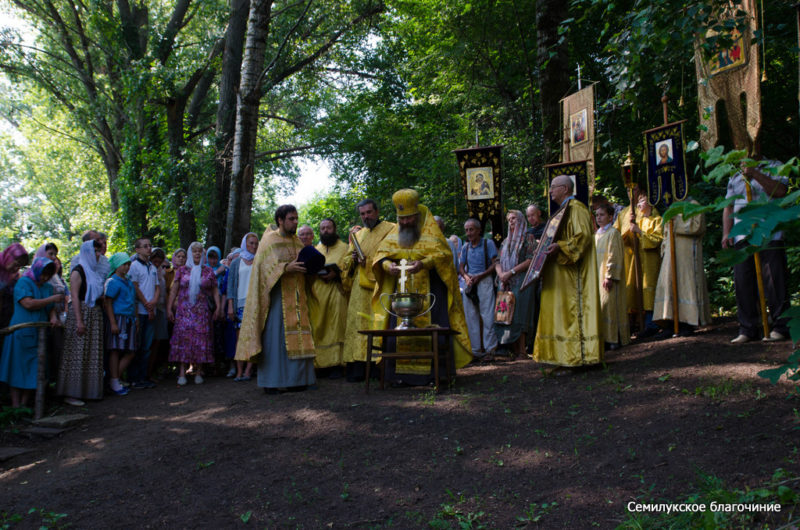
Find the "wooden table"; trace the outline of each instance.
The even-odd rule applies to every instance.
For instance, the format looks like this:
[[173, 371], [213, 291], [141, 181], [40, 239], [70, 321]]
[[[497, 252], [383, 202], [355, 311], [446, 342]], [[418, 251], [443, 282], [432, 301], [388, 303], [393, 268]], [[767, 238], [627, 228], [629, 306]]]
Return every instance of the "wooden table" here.
[[[412, 359], [433, 359], [434, 378], [436, 391], [440, 389], [439, 365], [440, 355], [444, 355], [448, 380], [453, 371], [454, 373], [453, 358], [450, 354], [449, 340], [444, 347], [440, 349], [439, 342], [440, 336], [449, 337], [460, 333], [448, 327], [425, 327], [423, 328], [363, 330], [357, 332], [367, 336], [367, 348], [365, 380], [366, 384], [366, 393], [369, 393], [370, 375], [370, 366], [373, 355], [373, 351], [377, 349], [382, 360], [393, 359], [407, 360]], [[414, 352], [407, 352], [387, 351], [386, 339], [393, 337], [398, 339], [402, 337], [417, 337], [427, 335], [431, 337], [432, 351]], [[380, 373], [381, 390], [385, 388], [385, 363], [381, 362]], [[379, 337], [383, 339], [380, 347], [374, 345], [374, 337]]]

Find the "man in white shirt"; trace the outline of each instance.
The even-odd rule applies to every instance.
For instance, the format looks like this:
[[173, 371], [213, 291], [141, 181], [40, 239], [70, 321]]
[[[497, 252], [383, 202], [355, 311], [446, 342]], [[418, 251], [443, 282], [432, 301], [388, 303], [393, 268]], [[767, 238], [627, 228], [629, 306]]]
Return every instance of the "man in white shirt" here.
[[[734, 215], [747, 205], [745, 178], [750, 182], [753, 200], [774, 200], [784, 197], [788, 190], [788, 178], [771, 175], [765, 168], [780, 166], [780, 162], [764, 160], [756, 167], [747, 167], [732, 177], [728, 183], [726, 198], [742, 196], [723, 210], [723, 224], [722, 247], [741, 249], [749, 246], [743, 235], [736, 236], [734, 240], [729, 237], [730, 232], [735, 224], [740, 221]], [[790, 306], [786, 281], [787, 273], [787, 262], [782, 232], [775, 232], [768, 249], [760, 252], [764, 287], [767, 304], [772, 321], [772, 331], [764, 336], [763, 341], [772, 341], [785, 340], [789, 335], [787, 324], [788, 319], [780, 317]], [[739, 334], [730, 342], [737, 344], [757, 339], [760, 333], [761, 321], [759, 310], [759, 299], [754, 260], [752, 256], [745, 261], [734, 266], [734, 276], [737, 305], [737, 318], [739, 322]]]
[[150, 351], [154, 336], [154, 325], [155, 313], [160, 291], [157, 268], [149, 262], [152, 246], [149, 238], [138, 238], [135, 243], [136, 258], [132, 262], [128, 275], [133, 283], [138, 303], [137, 308], [138, 331], [139, 335], [138, 348], [135, 358], [128, 370], [133, 388], [153, 388], [156, 384], [149, 380], [147, 372], [148, 368]]

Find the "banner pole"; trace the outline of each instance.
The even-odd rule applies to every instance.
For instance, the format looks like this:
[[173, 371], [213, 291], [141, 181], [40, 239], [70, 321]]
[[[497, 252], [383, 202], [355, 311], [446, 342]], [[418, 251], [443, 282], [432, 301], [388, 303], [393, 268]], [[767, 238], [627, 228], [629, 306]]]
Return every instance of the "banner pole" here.
[[[674, 218], [669, 221], [668, 230], [669, 228], [670, 254], [670, 270], [672, 282], [671, 294], [672, 298], [673, 328], [673, 336], [677, 336], [679, 332], [679, 309], [678, 286], [678, 281], [676, 265], [676, 252], [675, 248], [676, 244], [674, 225]], [[668, 124], [668, 103], [669, 99], [667, 95], [663, 95], [661, 99], [663, 110], [664, 125]], [[674, 178], [671, 184], [673, 198], [675, 193]]]
[[[764, 338], [768, 338], [770, 333], [765, 296], [763, 277], [762, 265], [759, 252], [755, 252], [753, 257], [754, 261], [761, 314]], [[742, 177], [745, 181], [746, 193], [746, 198], [748, 203], [752, 201], [752, 191], [751, 186], [747, 178], [742, 173]]]

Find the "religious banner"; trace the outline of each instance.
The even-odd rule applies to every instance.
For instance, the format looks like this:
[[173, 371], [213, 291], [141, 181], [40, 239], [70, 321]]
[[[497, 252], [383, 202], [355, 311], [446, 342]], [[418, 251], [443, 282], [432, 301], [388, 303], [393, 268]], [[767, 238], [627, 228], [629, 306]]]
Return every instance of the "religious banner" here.
[[494, 240], [498, 247], [503, 238], [503, 212], [501, 208], [501, 177], [502, 145], [484, 147], [477, 147], [454, 150], [456, 157], [470, 217], [477, 219], [481, 224], [481, 228], [485, 231], [487, 221], [491, 222], [491, 227]]
[[[548, 184], [556, 177], [563, 175], [567, 176], [572, 180], [574, 187], [574, 196], [588, 207], [590, 195], [589, 162], [587, 159], [573, 162], [564, 162], [556, 164], [545, 165]], [[556, 212], [560, 206], [549, 200], [549, 206], [548, 215], [552, 212]]]
[[647, 158], [647, 174], [648, 202], [654, 206], [660, 202], [666, 206], [675, 201], [681, 201], [686, 198], [688, 191], [688, 185], [685, 167], [682, 126], [685, 120], [652, 129], [644, 132], [645, 146]]
[[[700, 116], [700, 141], [702, 148], [706, 150], [716, 146], [720, 137], [720, 127], [727, 128], [733, 145], [728, 147], [747, 150], [751, 156], [757, 147], [762, 121], [760, 87], [759, 47], [753, 40], [758, 27], [755, 0], [741, 0], [740, 5], [730, 5], [723, 9], [718, 18], [722, 20], [734, 20], [735, 26], [722, 33], [710, 29], [695, 44], [695, 63], [698, 86], [698, 109]], [[721, 115], [727, 115], [727, 122], [721, 122]], [[714, 25], [719, 25], [719, 20], [713, 20]]]
[[593, 84], [561, 100], [563, 138], [562, 139], [562, 161], [586, 160], [592, 189], [594, 180], [595, 171], [594, 164], [595, 142], [594, 109], [594, 93]]

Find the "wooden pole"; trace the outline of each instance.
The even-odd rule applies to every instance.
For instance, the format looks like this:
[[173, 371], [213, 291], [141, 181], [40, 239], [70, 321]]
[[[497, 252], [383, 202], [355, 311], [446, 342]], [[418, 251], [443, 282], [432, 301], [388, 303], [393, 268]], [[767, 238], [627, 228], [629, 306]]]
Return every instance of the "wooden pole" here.
[[676, 264], [676, 257], [675, 248], [676, 242], [674, 226], [674, 219], [669, 220], [670, 252], [670, 262], [672, 284], [671, 295], [672, 295], [673, 331], [673, 335], [677, 336], [679, 332], [679, 313], [678, 282]]
[[44, 413], [46, 380], [46, 328], [52, 327], [49, 322], [25, 322], [0, 330], [0, 335], [10, 334], [20, 329], [29, 328], [39, 328], [38, 333], [37, 358], [37, 385], [35, 395], [34, 420], [41, 419]]
[[45, 399], [45, 391], [47, 383], [46, 378], [46, 366], [47, 362], [46, 347], [46, 331], [44, 327], [40, 327], [38, 331], [37, 360], [38, 364], [37, 371], [37, 383], [35, 397], [34, 419], [38, 420], [42, 418], [44, 413]]
[[[764, 338], [769, 337], [770, 331], [768, 320], [765, 296], [765, 292], [763, 278], [762, 266], [760, 258], [760, 253], [756, 252], [753, 257], [754, 261], [761, 313]], [[746, 198], [748, 203], [752, 201], [752, 190], [748, 180], [743, 173], [742, 176], [745, 182], [746, 192]]]
[[[636, 233], [632, 233], [633, 239], [633, 251], [634, 277], [635, 297], [637, 322], [640, 334], [644, 331], [644, 323], [643, 292], [643, 277], [642, 268], [639, 251], [639, 238]], [[629, 188], [629, 193], [631, 213], [635, 219], [630, 223], [635, 226], [636, 206], [634, 203], [633, 190]]]
[[[670, 270], [672, 282], [671, 290], [672, 302], [673, 324], [673, 335], [676, 336], [679, 332], [679, 309], [678, 286], [678, 282], [676, 266], [675, 233], [674, 228], [674, 219], [670, 219], [669, 224], [670, 250]], [[662, 104], [664, 125], [668, 124], [668, 96], [664, 95], [661, 99]], [[674, 180], [671, 182], [672, 194], [674, 198], [675, 189]]]

